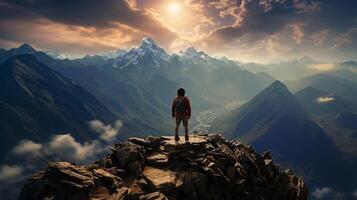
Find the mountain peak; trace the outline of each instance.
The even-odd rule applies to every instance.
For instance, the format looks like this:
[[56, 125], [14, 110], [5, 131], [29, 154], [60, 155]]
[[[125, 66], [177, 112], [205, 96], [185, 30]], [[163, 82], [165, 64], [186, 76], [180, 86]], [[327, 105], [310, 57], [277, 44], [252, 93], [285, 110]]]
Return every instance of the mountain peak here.
[[187, 53], [198, 53], [197, 49], [195, 47], [191, 46], [189, 47], [184, 51]]
[[271, 107], [273, 111], [274, 110], [279, 110], [283, 112], [288, 111], [288, 113], [293, 114], [300, 113], [299, 115], [303, 113], [303, 111], [295, 98], [290, 92], [286, 86], [281, 82], [279, 81], [275, 81], [269, 86], [261, 92], [250, 101], [247, 104], [251, 105], [253, 109], [251, 113], [255, 113], [260, 109], [264, 107]]
[[185, 56], [187, 57], [194, 58], [205, 58], [209, 56], [204, 52], [202, 51], [198, 51], [195, 47], [191, 46], [186, 49], [187, 50], [182, 50], [180, 53]]
[[148, 37], [144, 37], [142, 40], [141, 45], [141, 47], [149, 46], [150, 47], [158, 47], [158, 46], [152, 38]]
[[144, 37], [139, 47], [135, 47], [131, 49], [126, 53], [122, 56], [118, 56], [114, 62], [112, 66], [116, 67], [120, 66], [120, 69], [124, 69], [128, 66], [137, 66], [140, 70], [144, 62], [145, 64], [151, 63], [156, 69], [160, 68], [159, 62], [165, 61], [166, 62], [169, 58], [169, 54], [165, 52], [165, 50], [156, 44], [154, 40], [153, 39], [148, 37]]
[[[158, 56], [163, 58], [163, 57], [167, 58], [168, 56], [168, 55], [164, 49], [157, 45], [153, 39], [148, 37], [144, 37], [139, 48], [138, 47], [139, 51], [148, 52], [150, 52]], [[133, 50], [136, 51], [138, 50]]]
[[[174, 141], [174, 137], [170, 136], [139, 138], [132, 138], [111, 147], [111, 154], [87, 166], [81, 166], [66, 162], [58, 162], [50, 163], [46, 169], [37, 173], [27, 181], [23, 188], [19, 199], [43, 199], [47, 197], [56, 199], [64, 196], [69, 199], [77, 198], [86, 199], [90, 196], [96, 196], [105, 199], [207, 199], [238, 199], [268, 199], [272, 197], [276, 199], [295, 200], [307, 200], [308, 189], [303, 180], [295, 175], [291, 170], [282, 171], [273, 161], [269, 152], [260, 155], [251, 148], [237, 141], [227, 141], [219, 134], [200, 134], [191, 136], [189, 142]], [[52, 184], [43, 184], [48, 182]]]
[[25, 43], [23, 44], [18, 47], [11, 50], [12, 51], [16, 53], [17, 54], [32, 54], [36, 52], [36, 51], [32, 46], [27, 43]]
[[34, 49], [30, 44], [26, 43], [25, 43], [21, 45], [17, 48], [21, 48], [30, 49], [34, 50]]
[[274, 82], [269, 86], [268, 87], [266, 90], [275, 91], [285, 92], [290, 93], [286, 85], [281, 82], [277, 80], [277, 81]]
[[269, 86], [274, 87], [286, 87], [281, 81], [277, 80], [275, 81]]

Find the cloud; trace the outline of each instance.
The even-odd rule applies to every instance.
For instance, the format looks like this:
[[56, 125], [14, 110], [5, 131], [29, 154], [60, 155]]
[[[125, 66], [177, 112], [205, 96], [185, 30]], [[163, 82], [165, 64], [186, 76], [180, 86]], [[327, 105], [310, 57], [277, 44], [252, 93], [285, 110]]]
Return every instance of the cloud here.
[[320, 71], [329, 71], [334, 69], [335, 67], [335, 65], [331, 63], [315, 63], [317, 64], [312, 64], [308, 66], [309, 68], [314, 69]]
[[100, 134], [99, 136], [100, 140], [98, 139], [90, 141], [86, 141], [82, 143], [77, 141], [71, 134], [58, 134], [53, 136], [48, 142], [44, 143], [37, 143], [31, 140], [22, 140], [13, 148], [12, 153], [18, 156], [23, 156], [28, 162], [32, 164], [36, 164], [36, 162], [57, 158], [64, 160], [72, 161], [77, 162], [84, 162], [93, 159], [97, 156], [105, 151], [105, 147], [107, 144], [107, 142], [111, 142], [115, 141], [120, 129], [123, 125], [122, 121], [118, 120], [112, 125], [104, 125], [101, 121], [97, 120], [89, 121], [89, 126], [95, 131]]
[[[221, 13], [227, 13], [219, 16], [224, 17], [228, 15], [232, 16], [234, 20], [231, 26], [231, 32], [241, 33], [236, 35], [232, 34], [225, 34], [224, 37], [228, 42], [234, 38], [237, 39], [244, 34], [254, 34], [260, 38], [284, 29], [286, 26], [290, 26], [289, 22], [299, 14], [293, 11], [300, 9], [294, 7], [295, 4], [291, 1], [257, 1], [255, 0], [251, 1], [245, 0], [240, 1], [236, 1], [235, 5], [228, 5], [221, 10]], [[219, 28], [215, 30], [211, 33], [211, 36], [218, 35], [222, 35], [221, 31], [226, 31], [228, 27], [224, 28], [226, 29]]]
[[352, 196], [356, 199], [357, 199], [357, 190], [355, 190], [352, 192]]
[[[312, 192], [312, 196], [316, 198], [317, 199], [327, 199], [342, 200], [346, 199], [346, 193], [344, 193], [333, 188], [327, 187], [323, 187], [319, 188], [314, 188], [316, 189]], [[350, 196], [349, 194], [348, 196]]]
[[4, 180], [12, 179], [18, 177], [22, 174], [23, 170], [23, 168], [19, 166], [11, 165], [5, 165], [7, 164], [0, 166], [0, 181], [6, 181]]
[[[236, 51], [235, 55], [241, 60], [246, 54], [250, 54], [250, 61], [260, 59], [267, 62], [267, 59], [274, 60], [274, 56], [280, 57], [291, 58], [303, 57], [307, 55], [322, 59], [334, 61], [341, 59], [357, 59], [351, 53], [357, 50], [355, 28], [357, 23], [353, 21], [357, 14], [351, 11], [351, 6], [357, 6], [357, 2], [350, 0], [342, 4], [332, 0], [323, 1], [321, 0], [301, 0], [291, 1], [279, 0], [275, 1], [263, 0], [242, 0], [238, 1], [220, 0], [209, 1], [209, 5], [213, 8], [218, 10], [221, 20], [225, 22], [223, 26], [214, 27], [207, 38], [201, 42], [215, 48], [219, 47], [219, 51], [227, 53]], [[276, 48], [277, 55], [269, 53], [268, 49], [260, 48], [256, 48], [263, 42], [273, 37], [278, 37], [277, 46], [283, 47], [283, 50]], [[335, 49], [340, 46], [339, 50]]]
[[94, 121], [89, 122], [91, 129], [100, 134], [100, 139], [104, 140], [106, 142], [110, 142], [114, 141], [119, 133], [120, 128], [123, 126], [123, 122], [119, 120], [116, 121], [114, 125], [115, 126], [109, 125], [104, 125], [101, 121], [97, 120], [92, 120]]
[[18, 155], [37, 155], [41, 153], [41, 150], [43, 146], [42, 144], [36, 143], [30, 140], [23, 140], [19, 142], [19, 144], [14, 147], [13, 152], [14, 153]]
[[353, 44], [357, 39], [357, 28], [355, 27], [353, 27], [346, 32], [339, 34], [338, 37], [334, 38], [334, 43], [333, 47], [335, 48], [342, 47], [346, 45]]
[[[1, 32], [0, 33], [0, 37], [4, 40], [0, 44], [8, 46], [16, 46], [16, 42], [5, 43], [8, 41], [26, 41], [30, 43], [41, 50], [50, 51], [55, 51], [60, 50], [61, 53], [65, 54], [74, 55], [93, 54], [108, 51], [114, 49], [122, 48], [126, 46], [130, 46], [135, 42], [140, 41], [145, 34], [134, 30], [129, 27], [120, 25], [116, 28], [100, 29], [99, 30], [94, 28], [84, 27], [69, 26], [52, 22], [47, 20], [42, 20], [41, 23], [34, 22], [8, 21], [0, 22], [0, 27], [8, 27]], [[17, 24], [17, 26], [13, 26], [13, 24]]]
[[326, 39], [328, 36], [328, 34], [332, 31], [328, 29], [322, 29], [324, 30], [319, 30], [311, 34], [310, 38], [313, 40], [315, 46], [320, 45], [325, 43]]
[[[81, 0], [75, 1], [65, 0], [61, 1], [53, 0], [0, 0], [0, 45], [6, 48], [10, 48], [25, 42], [30, 43], [44, 51], [58, 51], [77, 56], [88, 54], [102, 53], [120, 48], [128, 48], [139, 43], [142, 37], [147, 36], [154, 38], [159, 44], [177, 51], [180, 43], [188, 43], [188, 46], [194, 46], [207, 52], [222, 56], [226, 56], [245, 61], [269, 62], [279, 59], [293, 59], [309, 55], [319, 60], [338, 61], [349, 59], [357, 59], [356, 55], [357, 47], [356, 25], [357, 13], [353, 11], [357, 4], [356, 0], [347, 0], [342, 3], [334, 0], [198, 0], [180, 1], [183, 9], [179, 16], [175, 16], [167, 11], [167, 0], [147, 0], [143, 1], [131, 0]], [[267, 42], [271, 44], [272, 38], [276, 38], [273, 46], [264, 46]]]
[[52, 139], [48, 144], [47, 147], [46, 152], [52, 153], [61, 158], [61, 159], [73, 161], [84, 161], [95, 157], [95, 156], [103, 151], [103, 149], [101, 145], [98, 141], [93, 141], [90, 143], [86, 142], [82, 144], [78, 142], [69, 134], [64, 134], [62, 135], [55, 135]]
[[326, 96], [322, 97], [318, 97], [317, 100], [318, 103], [328, 103], [333, 101], [336, 99], [333, 97]]
[[25, 140], [21, 141], [16, 145], [12, 151], [16, 156], [22, 156], [31, 165], [35, 164], [39, 164], [39, 162], [46, 161], [53, 158], [58, 158], [62, 160], [66, 160], [76, 162], [81, 162], [92, 159], [97, 155], [103, 152], [104, 148], [102, 144], [97, 140], [95, 140], [88, 142], [84, 142], [83, 144], [75, 140], [72, 135], [68, 134], [59, 134], [53, 136], [50, 141], [44, 144], [34, 142], [30, 140]]
[[322, 187], [324, 188], [317, 188], [313, 191], [312, 195], [317, 199], [322, 199], [328, 197], [333, 191], [332, 189], [327, 187]]
[[[43, 17], [51, 21], [71, 25], [89, 27], [94, 27], [100, 29], [111, 27], [117, 27], [118, 22], [119, 23], [150, 34], [156, 34], [160, 33], [164, 37], [175, 37], [175, 34], [153, 17], [144, 11], [132, 8], [126, 0], [104, 0], [100, 1], [94, 0], [75, 0], [77, 1], [65, 0], [60, 1], [54, 0], [49, 0], [45, 1], [41, 0], [31, 0], [33, 1], [21, 0], [14, 1], [12, 0], [6, 0], [6, 4], [13, 7], [15, 9], [23, 10], [31, 12], [40, 17]], [[13, 15], [17, 15], [14, 12]]]
[[124, 48], [137, 43], [145, 36], [149, 36], [155, 39], [161, 44], [167, 44], [177, 38], [177, 34], [167, 27], [148, 12], [144, 10], [133, 8], [130, 1], [118, 0], [105, 0], [101, 1], [93, 0], [64, 1], [50, 0], [46, 1], [40, 0], [34, 0], [30, 1], [24, 0], [0, 0], [0, 29], [3, 30], [0, 34], [0, 45], [10, 48], [9, 44], [30, 43], [46, 51], [60, 50], [63, 53], [76, 53], [82, 55], [90, 53], [99, 53], [119, 48], [120, 47]]
[[303, 30], [302, 27], [304, 25], [300, 24], [295, 24], [291, 25], [291, 26], [293, 33], [292, 37], [295, 42], [299, 44], [302, 42], [304, 35], [305, 35]]

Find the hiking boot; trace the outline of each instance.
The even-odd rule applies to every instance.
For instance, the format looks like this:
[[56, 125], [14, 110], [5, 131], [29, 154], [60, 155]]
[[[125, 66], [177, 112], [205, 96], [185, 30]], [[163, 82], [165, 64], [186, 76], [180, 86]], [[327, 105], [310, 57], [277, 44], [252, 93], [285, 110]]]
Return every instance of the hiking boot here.
[[188, 134], [185, 134], [185, 140], [186, 142], [189, 141], [189, 138]]
[[175, 135], [175, 141], [179, 141], [180, 139], [178, 135]]

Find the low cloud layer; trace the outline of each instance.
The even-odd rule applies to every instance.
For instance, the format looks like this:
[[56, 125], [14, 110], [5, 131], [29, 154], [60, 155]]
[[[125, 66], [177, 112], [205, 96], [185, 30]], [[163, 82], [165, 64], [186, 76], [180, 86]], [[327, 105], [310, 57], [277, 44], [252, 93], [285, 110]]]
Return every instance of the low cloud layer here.
[[324, 199], [342, 200], [349, 199], [352, 197], [354, 197], [352, 193], [352, 196], [351, 193], [345, 193], [337, 190], [333, 188], [327, 187], [318, 187], [314, 189], [311, 194], [315, 199], [319, 199], [326, 200]]
[[354, 191], [353, 191], [352, 195], [356, 200], [357, 198], [357, 190], [356, 190]]
[[312, 195], [317, 199], [324, 199], [331, 195], [333, 191], [332, 189], [327, 187], [322, 187], [324, 188], [317, 188], [313, 191]]
[[95, 140], [94, 141], [81, 143], [75, 140], [75, 138], [70, 134], [60, 134], [58, 135], [54, 135], [49, 142], [44, 144], [36, 143], [30, 140], [26, 140], [20, 141], [18, 145], [15, 146], [12, 152], [17, 156], [21, 156], [26, 157], [32, 160], [36, 158], [42, 159], [46, 159], [52, 157], [56, 157], [62, 160], [77, 162], [81, 162], [85, 161], [94, 157], [99, 153], [103, 152], [103, 146], [99, 141]]
[[6, 180], [15, 178], [21, 176], [23, 171], [23, 168], [19, 166], [13, 165], [5, 165], [7, 164], [0, 166], [0, 181], [4, 181]]
[[326, 96], [324, 97], [318, 97], [317, 100], [318, 103], [328, 103], [333, 101], [336, 99], [334, 97], [330, 97]]
[[71, 134], [60, 134], [54, 135], [47, 143], [40, 143], [29, 140], [22, 140], [15, 146], [11, 152], [11, 155], [13, 159], [12, 163], [21, 162], [22, 166], [14, 165], [16, 164], [5, 164], [0, 167], [0, 181], [9, 181], [21, 176], [25, 170], [30, 171], [42, 167], [51, 161], [60, 160], [80, 163], [84, 163], [88, 161], [91, 161], [101, 154], [105, 153], [108, 142], [113, 142], [123, 124], [120, 120], [116, 121], [113, 125], [106, 125], [96, 119], [95, 121], [90, 122], [90, 126], [100, 134], [99, 139], [90, 141], [82, 142], [77, 141]]
[[103, 151], [103, 147], [102, 146], [98, 141], [86, 142], [82, 144], [78, 142], [69, 134], [65, 134], [61, 135], [58, 135], [54, 136], [47, 146], [46, 152], [54, 153], [57, 156], [62, 160], [79, 161], [84, 161], [90, 159], [91, 159]]
[[18, 155], [36, 155], [40, 154], [41, 150], [42, 150], [43, 146], [42, 144], [36, 143], [30, 140], [22, 140], [18, 145], [17, 144], [13, 150], [13, 154], [14, 153]]
[[116, 137], [119, 133], [120, 128], [122, 128], [123, 124], [123, 122], [119, 120], [117, 120], [113, 126], [111, 125], [106, 125], [101, 122], [102, 121], [96, 120], [92, 120], [94, 121], [89, 122], [91, 129], [100, 134], [100, 139], [101, 139], [106, 142], [111, 142], [115, 141]]
[[[89, 125], [92, 129], [99, 133], [99, 137], [100, 139], [88, 141], [82, 143], [78, 141], [70, 134], [61, 134], [55, 135], [46, 143], [37, 143], [33, 141], [29, 140], [24, 140], [19, 142], [14, 148], [11, 152], [16, 156], [21, 156], [25, 158], [29, 158], [31, 161], [36, 160], [47, 160], [50, 158], [58, 158], [59, 160], [63, 160], [77, 162], [83, 162], [94, 159], [98, 155], [106, 151], [105, 149], [109, 142], [114, 142], [116, 139], [116, 137], [119, 133], [120, 129], [123, 125], [122, 121], [118, 120], [112, 125], [104, 125], [100, 120], [90, 121]], [[30, 164], [34, 164], [33, 162]]]
[[334, 70], [336, 66], [334, 64], [330, 63], [316, 63], [318, 64], [313, 64], [308, 66], [309, 68], [314, 69], [318, 71], [329, 71]]

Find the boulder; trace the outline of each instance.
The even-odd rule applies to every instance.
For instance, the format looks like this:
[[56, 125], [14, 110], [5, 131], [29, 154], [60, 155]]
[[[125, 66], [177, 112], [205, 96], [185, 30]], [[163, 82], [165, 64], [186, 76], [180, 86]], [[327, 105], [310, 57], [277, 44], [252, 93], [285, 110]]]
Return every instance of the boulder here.
[[137, 145], [133, 143], [127, 141], [120, 144], [115, 145], [111, 150], [114, 152], [111, 156], [112, 161], [113, 165], [121, 169], [130, 171], [131, 172], [136, 173], [143, 170], [145, 163], [145, 148], [142, 146]]
[[154, 152], [149, 155], [148, 155], [146, 159], [147, 163], [154, 165], [165, 166], [169, 165], [168, 164], [168, 156], [166, 154], [158, 152]]
[[168, 198], [163, 194], [159, 192], [152, 192], [154, 193], [147, 194], [139, 197], [139, 200], [168, 200]]
[[168, 192], [174, 190], [178, 188], [183, 184], [182, 180], [177, 172], [167, 169], [162, 169], [151, 167], [146, 167], [143, 173], [143, 176], [153, 185], [156, 190], [163, 192]]

